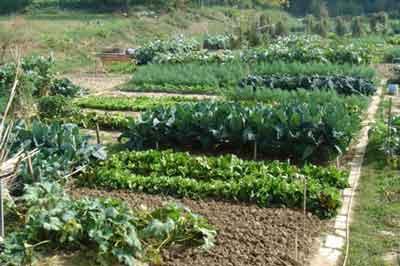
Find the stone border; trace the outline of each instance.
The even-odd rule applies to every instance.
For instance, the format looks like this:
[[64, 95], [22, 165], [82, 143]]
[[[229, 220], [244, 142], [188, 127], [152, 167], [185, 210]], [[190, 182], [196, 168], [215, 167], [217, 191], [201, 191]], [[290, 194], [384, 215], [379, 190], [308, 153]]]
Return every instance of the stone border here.
[[358, 142], [353, 149], [355, 153], [350, 165], [351, 168], [349, 178], [350, 187], [342, 190], [343, 204], [334, 220], [334, 232], [328, 234], [321, 237], [319, 250], [315, 256], [311, 260], [310, 265], [315, 266], [337, 266], [342, 255], [345, 254], [346, 243], [349, 237], [348, 232], [348, 227], [351, 222], [352, 209], [352, 201], [355, 196], [361, 174], [361, 171], [368, 142], [368, 133], [375, 121], [375, 115], [378, 109], [381, 98], [384, 84], [387, 82], [382, 80], [381, 85], [378, 89], [377, 95], [373, 96], [367, 111], [367, 115], [365, 119], [362, 123], [362, 128], [358, 136]]

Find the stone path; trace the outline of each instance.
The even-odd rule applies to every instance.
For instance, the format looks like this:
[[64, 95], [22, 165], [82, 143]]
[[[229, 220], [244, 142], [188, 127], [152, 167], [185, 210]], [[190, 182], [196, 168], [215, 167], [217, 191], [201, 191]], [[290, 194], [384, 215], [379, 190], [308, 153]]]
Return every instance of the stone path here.
[[[369, 107], [367, 111], [367, 115], [362, 124], [362, 128], [357, 139], [358, 141], [354, 148], [354, 155], [350, 165], [351, 168], [349, 178], [350, 187], [343, 190], [343, 204], [337, 216], [334, 220], [334, 231], [321, 237], [319, 250], [309, 264], [313, 266], [337, 266], [341, 257], [345, 254], [346, 242], [349, 236], [348, 229], [348, 222], [351, 223], [352, 209], [352, 202], [358, 186], [358, 182], [361, 175], [361, 170], [368, 142], [368, 133], [375, 121], [375, 115], [378, 109], [381, 98], [383, 88], [381, 86], [378, 91], [377, 95], [373, 96]], [[386, 84], [383, 80], [381, 84]]]

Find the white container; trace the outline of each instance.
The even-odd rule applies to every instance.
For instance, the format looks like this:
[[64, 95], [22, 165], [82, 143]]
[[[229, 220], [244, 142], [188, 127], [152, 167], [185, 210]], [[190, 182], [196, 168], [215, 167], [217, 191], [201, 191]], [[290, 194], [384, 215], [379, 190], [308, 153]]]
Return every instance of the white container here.
[[398, 88], [399, 88], [398, 84], [389, 84], [388, 87], [388, 94], [392, 95], [396, 95], [397, 97], [398, 93]]

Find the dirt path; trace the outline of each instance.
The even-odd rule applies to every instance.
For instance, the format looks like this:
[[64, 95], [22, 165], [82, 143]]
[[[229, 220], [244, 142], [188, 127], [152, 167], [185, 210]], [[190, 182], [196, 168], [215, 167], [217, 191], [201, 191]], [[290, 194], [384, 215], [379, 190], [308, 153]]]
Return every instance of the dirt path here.
[[89, 90], [90, 95], [99, 96], [127, 97], [138, 97], [143, 96], [154, 97], [175, 96], [191, 98], [202, 99], [212, 99], [219, 97], [214, 95], [190, 94], [169, 93], [153, 92], [135, 92], [121, 91], [117, 87], [127, 82], [131, 79], [131, 75], [108, 75], [100, 74], [96, 75], [82, 74], [68, 74], [64, 76], [69, 78], [72, 82]]

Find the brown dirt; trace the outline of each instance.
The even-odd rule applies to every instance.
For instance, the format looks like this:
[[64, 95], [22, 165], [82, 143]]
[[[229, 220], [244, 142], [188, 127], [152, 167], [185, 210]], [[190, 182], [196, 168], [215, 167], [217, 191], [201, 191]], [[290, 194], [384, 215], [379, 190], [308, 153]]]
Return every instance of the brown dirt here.
[[136, 92], [120, 91], [117, 87], [127, 82], [131, 77], [131, 75], [125, 75], [87, 74], [70, 74], [64, 76], [69, 78], [72, 82], [85, 88], [89, 90], [91, 96], [102, 96], [125, 97], [138, 97], [143, 96], [154, 97], [175, 96], [192, 98], [201, 99], [214, 99], [218, 97], [213, 95], [191, 94], [168, 93], [156, 92]]
[[[207, 218], [211, 224], [215, 226], [218, 232], [216, 245], [212, 250], [205, 252], [198, 249], [186, 249], [178, 248], [170, 250], [164, 252], [164, 265], [169, 266], [246, 266], [293, 266], [302, 265], [301, 260], [310, 256], [315, 239], [321, 231], [323, 224], [318, 218], [310, 215], [306, 218], [305, 227], [303, 231], [303, 216], [301, 212], [282, 208], [271, 209], [237, 203], [233, 203], [210, 200], [203, 200], [177, 199], [170, 197], [131, 192], [123, 190], [115, 191], [96, 190], [83, 188], [72, 188], [71, 192], [74, 197], [88, 196], [97, 197], [110, 197], [119, 198], [134, 208], [145, 206], [149, 208], [154, 208], [170, 201], [181, 203], [196, 213], [200, 214]], [[298, 260], [296, 260], [296, 236], [297, 234]]]

